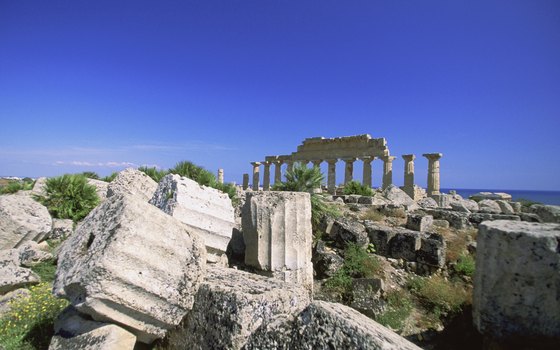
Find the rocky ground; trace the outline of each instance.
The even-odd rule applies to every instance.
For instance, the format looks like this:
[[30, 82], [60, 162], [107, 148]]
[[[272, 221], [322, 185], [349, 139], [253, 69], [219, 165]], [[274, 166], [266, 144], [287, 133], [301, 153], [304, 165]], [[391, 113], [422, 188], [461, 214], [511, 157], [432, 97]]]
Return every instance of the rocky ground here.
[[[431, 198], [412, 199], [396, 186], [376, 191], [373, 196], [319, 194], [326, 203], [337, 208], [340, 215], [324, 217], [313, 226], [288, 226], [288, 204], [302, 200], [283, 195], [270, 206], [244, 200], [253, 197], [240, 190], [233, 206], [227, 195], [175, 175], [168, 175], [158, 184], [142, 173], [131, 169], [123, 172], [109, 184], [91, 179], [102, 201], [82, 222], [52, 218], [48, 210], [32, 197], [44, 193], [44, 180], [37, 181], [34, 190], [0, 195], [0, 314], [3, 318], [0, 339], [8, 349], [12, 322], [24, 322], [14, 316], [17, 310], [31, 307], [25, 302], [52, 285], [52, 293], [68, 302], [43, 295], [45, 315], [58, 316], [56, 323], [43, 325], [53, 333], [44, 335], [42, 342], [28, 337], [25, 343], [52, 349], [116, 346], [120, 349], [145, 348], [169, 349], [198, 348], [256, 349], [342, 348], [390, 348], [459, 349], [481, 349], [484, 340], [472, 324], [473, 285], [479, 229], [492, 222], [560, 223], [560, 207], [533, 204], [529, 206], [513, 202], [504, 194], [481, 194], [472, 199], [465, 199], [455, 194], [441, 195], [437, 202]], [[281, 220], [268, 219], [274, 230], [284, 230], [288, 227], [313, 235], [313, 240], [294, 248], [302, 255], [291, 259], [304, 265], [293, 275], [290, 270], [265, 272], [266, 267], [247, 264], [244, 236], [249, 230], [243, 219], [256, 214]], [[307, 284], [305, 258], [313, 262], [313, 286]], [[301, 204], [294, 204], [292, 215], [297, 218], [310, 218]], [[528, 225], [524, 232], [536, 229]]]

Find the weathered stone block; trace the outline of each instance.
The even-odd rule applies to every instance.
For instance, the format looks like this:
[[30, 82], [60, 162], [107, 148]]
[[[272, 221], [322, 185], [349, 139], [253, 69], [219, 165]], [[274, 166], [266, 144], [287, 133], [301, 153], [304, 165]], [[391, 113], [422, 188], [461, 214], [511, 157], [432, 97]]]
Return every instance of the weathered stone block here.
[[333, 223], [330, 229], [328, 236], [334, 241], [336, 246], [340, 248], [344, 249], [348, 243], [355, 243], [361, 246], [366, 246], [369, 242], [367, 233], [364, 226], [360, 223], [354, 220], [347, 219], [343, 218], [337, 218]]
[[475, 227], [481, 223], [481, 222], [486, 221], [505, 220], [520, 221], [520, 217], [516, 215], [495, 214], [487, 213], [474, 213], [469, 216], [469, 222], [476, 226]]
[[117, 194], [121, 194], [137, 196], [145, 201], [149, 201], [152, 197], [158, 186], [158, 185], [154, 180], [144, 173], [134, 168], [128, 168], [118, 173], [118, 174], [108, 186], [107, 193], [107, 198]]
[[15, 248], [27, 241], [32, 240], [38, 242], [48, 237], [52, 227], [52, 220], [47, 208], [31, 198], [31, 196], [22, 194], [13, 194], [9, 195], [0, 195], [0, 250]]
[[21, 267], [20, 252], [16, 249], [11, 249], [9, 250], [0, 251], [0, 295], [24, 287], [39, 283], [41, 279], [34, 272], [29, 269]]
[[501, 214], [503, 212], [502, 211], [499, 205], [495, 200], [486, 199], [479, 201], [479, 211], [485, 213], [497, 214]]
[[194, 295], [204, 276], [206, 253], [203, 242], [184, 225], [138, 197], [119, 194], [112, 196], [93, 210], [77, 228], [75, 233], [63, 243], [59, 256], [57, 271], [53, 291], [57, 296], [66, 298], [81, 312], [92, 316], [97, 321], [107, 321], [122, 325], [135, 334], [141, 342], [150, 343], [155, 339], [163, 337], [167, 330], [177, 325], [192, 306]]
[[445, 264], [446, 249], [446, 245], [444, 240], [442, 236], [438, 234], [432, 234], [427, 237], [421, 237], [421, 242], [419, 250], [415, 253], [417, 254], [416, 259], [418, 263], [432, 266], [437, 267], [443, 267]]
[[533, 213], [538, 215], [541, 218], [542, 222], [553, 223], [560, 223], [560, 206], [535, 204], [530, 207], [530, 208]]
[[414, 214], [410, 214], [407, 216], [407, 220], [406, 227], [409, 229], [417, 231], [427, 231], [431, 229], [433, 224], [433, 216], [429, 215]]
[[244, 349], [257, 349], [261, 350], [276, 349], [306, 350], [313, 349], [396, 349], [407, 350], [411, 349], [420, 350], [420, 348], [395, 333], [355, 310], [349, 307], [339, 304], [320, 301], [315, 301], [294, 319], [280, 315], [270, 323], [262, 325], [250, 338]]
[[319, 241], [313, 251], [312, 261], [317, 280], [320, 279], [331, 277], [335, 275], [338, 270], [342, 267], [344, 263], [344, 259], [340, 256], [334, 251], [326, 246], [324, 241]]
[[452, 211], [443, 209], [430, 209], [426, 211], [436, 219], [440, 220], [444, 220], [448, 221], [451, 227], [458, 229], [463, 229], [467, 228], [471, 226], [469, 222], [469, 214], [465, 213]]
[[200, 287], [196, 296], [193, 308], [182, 323], [180, 327], [170, 332], [168, 339], [171, 349], [242, 349], [251, 334], [262, 325], [268, 324], [277, 315], [296, 315], [300, 312], [311, 302], [308, 291], [303, 287], [232, 269], [209, 267], [207, 277]]
[[495, 339], [527, 339], [553, 338], [560, 342], [560, 303], [558, 299], [560, 292], [560, 225], [505, 221], [484, 222], [480, 225], [477, 240], [476, 269], [474, 278], [473, 309], [473, 322], [477, 329], [483, 334]]
[[74, 228], [74, 222], [70, 219], [52, 219], [52, 227], [50, 235], [50, 239], [63, 240], [70, 236], [73, 232]]
[[313, 285], [312, 246], [311, 205], [309, 193], [299, 192], [285, 192], [265, 191], [248, 193], [246, 202], [243, 208], [242, 229], [246, 246], [245, 263], [284, 281], [303, 285], [311, 291]]
[[88, 178], [87, 181], [88, 184], [95, 187], [96, 191], [97, 194], [100, 200], [100, 201], [104, 201], [107, 197], [107, 195], [109, 183], [105, 182], [105, 181]]
[[235, 224], [234, 209], [228, 195], [216, 189], [200, 185], [196, 182], [188, 178], [171, 174], [164, 177], [160, 182], [150, 203], [187, 225], [190, 229], [204, 240], [208, 254], [209, 262], [219, 262], [220, 256], [224, 254], [230, 241]]
[[502, 214], [515, 214], [515, 212], [512, 206], [509, 201], [501, 200], [496, 200], [496, 202], [499, 206]]
[[377, 254], [384, 256], [390, 256], [389, 245], [390, 240], [402, 230], [398, 228], [395, 228], [372, 222], [367, 222], [365, 226], [368, 234], [369, 241], [374, 245]]
[[384, 287], [383, 280], [378, 278], [361, 278], [352, 280], [352, 301], [350, 305], [351, 307], [372, 318], [376, 317], [386, 310], [386, 304], [381, 297]]
[[415, 231], [411, 231], [407, 232], [400, 232], [391, 239], [389, 243], [389, 257], [396, 259], [402, 259], [413, 262], [416, 261], [416, 251], [420, 249], [421, 243], [421, 237], [420, 233]]

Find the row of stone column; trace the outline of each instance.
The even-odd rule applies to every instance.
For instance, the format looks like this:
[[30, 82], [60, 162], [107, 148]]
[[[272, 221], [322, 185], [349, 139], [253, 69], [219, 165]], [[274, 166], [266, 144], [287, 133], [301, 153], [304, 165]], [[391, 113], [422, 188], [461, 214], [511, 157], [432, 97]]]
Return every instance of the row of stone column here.
[[[253, 176], [252, 189], [258, 192], [260, 183], [260, 166], [264, 164], [263, 190], [267, 191], [270, 190], [270, 165], [275, 164], [275, 172], [274, 179], [275, 183], [281, 182], [281, 178], [282, 174], [281, 167], [285, 162], [288, 166], [288, 171], [293, 168], [293, 161], [286, 161], [278, 160], [276, 161], [252, 162], [253, 170]], [[440, 153], [423, 154], [428, 160], [428, 195], [431, 196], [439, 194], [439, 160], [443, 154]], [[411, 154], [407, 154], [402, 156], [405, 162], [404, 173], [404, 191], [414, 199], [414, 163], [415, 155]], [[312, 163], [314, 167], [319, 167], [324, 160], [328, 163], [327, 183], [328, 191], [334, 194], [336, 187], [336, 164], [339, 159], [327, 159], [323, 160], [301, 161], [305, 164]], [[383, 170], [382, 189], [389, 187], [392, 183], [393, 177], [392, 162], [397, 158], [394, 156], [383, 156], [378, 158], [383, 161]], [[376, 157], [360, 157], [363, 163], [363, 184], [372, 187], [372, 162]], [[358, 158], [341, 158], [345, 163], [344, 185], [353, 180], [353, 167], [354, 163]], [[243, 189], [248, 188], [249, 180], [249, 175], [244, 173], [243, 184]]]

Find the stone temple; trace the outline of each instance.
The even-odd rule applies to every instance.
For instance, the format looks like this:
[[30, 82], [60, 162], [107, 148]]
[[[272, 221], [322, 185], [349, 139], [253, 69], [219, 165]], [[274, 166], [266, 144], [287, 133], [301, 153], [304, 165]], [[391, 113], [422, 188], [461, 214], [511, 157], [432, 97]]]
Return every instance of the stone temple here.
[[[381, 188], [385, 189], [393, 183], [393, 162], [397, 157], [391, 156], [385, 138], [373, 138], [368, 134], [331, 138], [317, 137], [307, 138], [297, 147], [297, 151], [287, 155], [266, 156], [263, 161], [252, 162], [253, 169], [252, 188], [255, 192], [261, 189], [260, 180], [260, 166], [264, 168], [262, 190], [266, 191], [270, 190], [271, 182], [270, 167], [274, 164], [274, 182], [282, 182], [282, 165], [287, 164], [287, 170], [291, 169], [296, 161], [307, 165], [311, 163], [318, 168], [323, 161], [328, 163], [327, 188], [329, 193], [336, 194], [336, 165], [339, 160], [345, 162], [344, 184], [353, 180], [353, 172], [354, 162], [359, 160], [363, 162], [362, 184], [373, 187], [372, 178], [372, 163], [375, 158], [383, 161], [383, 174]], [[427, 193], [431, 198], [440, 196], [439, 159], [443, 157], [441, 153], [430, 153], [422, 155], [428, 159], [428, 184]], [[401, 155], [404, 161], [404, 183], [403, 190], [414, 199], [416, 199], [414, 184], [414, 154]], [[243, 184], [244, 189], [249, 188], [249, 175], [244, 173]]]

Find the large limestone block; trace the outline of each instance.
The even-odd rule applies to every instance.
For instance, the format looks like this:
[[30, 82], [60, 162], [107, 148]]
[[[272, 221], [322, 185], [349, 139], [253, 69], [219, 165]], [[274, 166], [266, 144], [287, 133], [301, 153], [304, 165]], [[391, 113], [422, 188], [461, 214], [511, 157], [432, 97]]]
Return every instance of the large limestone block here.
[[119, 173], [108, 186], [107, 193], [107, 197], [110, 197], [116, 194], [125, 194], [138, 196], [140, 198], [145, 201], [149, 201], [154, 194], [158, 185], [154, 180], [144, 173], [134, 168], [127, 168]]
[[47, 177], [39, 177], [35, 182], [32, 191], [31, 190], [32, 195], [43, 196], [43, 197], [47, 195], [46, 188]]
[[245, 257], [245, 263], [279, 279], [293, 283], [302, 284], [312, 291], [313, 284], [312, 243], [311, 209], [310, 194], [301, 192], [286, 192], [263, 191], [259, 192], [247, 193], [246, 202], [243, 208], [242, 229], [246, 246]]
[[483, 199], [477, 204], [479, 204], [480, 212], [487, 213], [491, 213], [498, 214], [502, 213], [502, 210], [499, 205], [495, 200], [487, 199]]
[[101, 202], [107, 198], [108, 187], [109, 185], [107, 182], [100, 180], [88, 178], [87, 181], [88, 184], [95, 187], [96, 191], [97, 194]]
[[498, 220], [480, 224], [477, 238], [476, 269], [474, 279], [473, 310], [473, 320], [476, 327], [480, 332], [494, 339], [554, 337], [560, 341], [560, 303], [558, 299], [560, 292], [560, 224], [545, 224]]
[[27, 241], [33, 240], [39, 242], [47, 237], [51, 230], [52, 224], [52, 220], [47, 208], [42, 205], [27, 195], [15, 195], [0, 195], [0, 250], [15, 248]]
[[135, 334], [141, 342], [149, 343], [164, 336], [166, 330], [176, 326], [191, 307], [199, 284], [204, 276], [206, 254], [202, 241], [184, 225], [138, 197], [119, 194], [112, 196], [91, 212], [78, 227], [73, 235], [63, 243], [59, 256], [57, 272], [53, 290], [57, 296], [67, 298], [80, 312], [91, 315], [97, 321], [107, 321], [121, 325]]
[[20, 288], [39, 283], [41, 279], [34, 272], [29, 269], [20, 266], [21, 261], [20, 258], [20, 252], [15, 249], [0, 251], [0, 295], [7, 293]]
[[203, 239], [209, 254], [208, 258], [213, 262], [217, 261], [217, 256], [225, 253], [235, 225], [234, 210], [232, 203], [228, 195], [218, 190], [209, 187], [203, 186], [192, 180], [178, 175], [171, 174], [162, 178], [150, 203], [182, 222]]
[[180, 327], [170, 332], [168, 339], [170, 344], [169, 349], [241, 349], [251, 334], [262, 325], [268, 323], [277, 315], [296, 315], [304, 309], [311, 301], [307, 290], [303, 287], [233, 269], [209, 267], [206, 279], [199, 288], [192, 311], [188, 314]]
[[131, 333], [115, 325], [93, 321], [85, 315], [81, 315], [75, 308], [69, 305], [57, 318], [54, 325], [55, 334], [51, 340], [49, 350], [80, 350], [84, 349], [91, 350], [133, 350], [136, 342], [136, 337]]
[[276, 349], [304, 350], [311, 349], [397, 349], [406, 350], [410, 349], [421, 350], [417, 346], [395, 333], [355, 310], [341, 304], [318, 301], [314, 301], [293, 320], [285, 316], [279, 316], [272, 322], [263, 325], [251, 336], [244, 349], [257, 349], [261, 350]]
[[411, 206], [415, 203], [413, 199], [401, 189], [394, 185], [391, 185], [385, 189], [382, 194], [391, 204], [396, 205], [400, 205]]
[[536, 214], [541, 218], [542, 222], [555, 223], [560, 223], [560, 206], [535, 204], [530, 207], [532, 212]]

